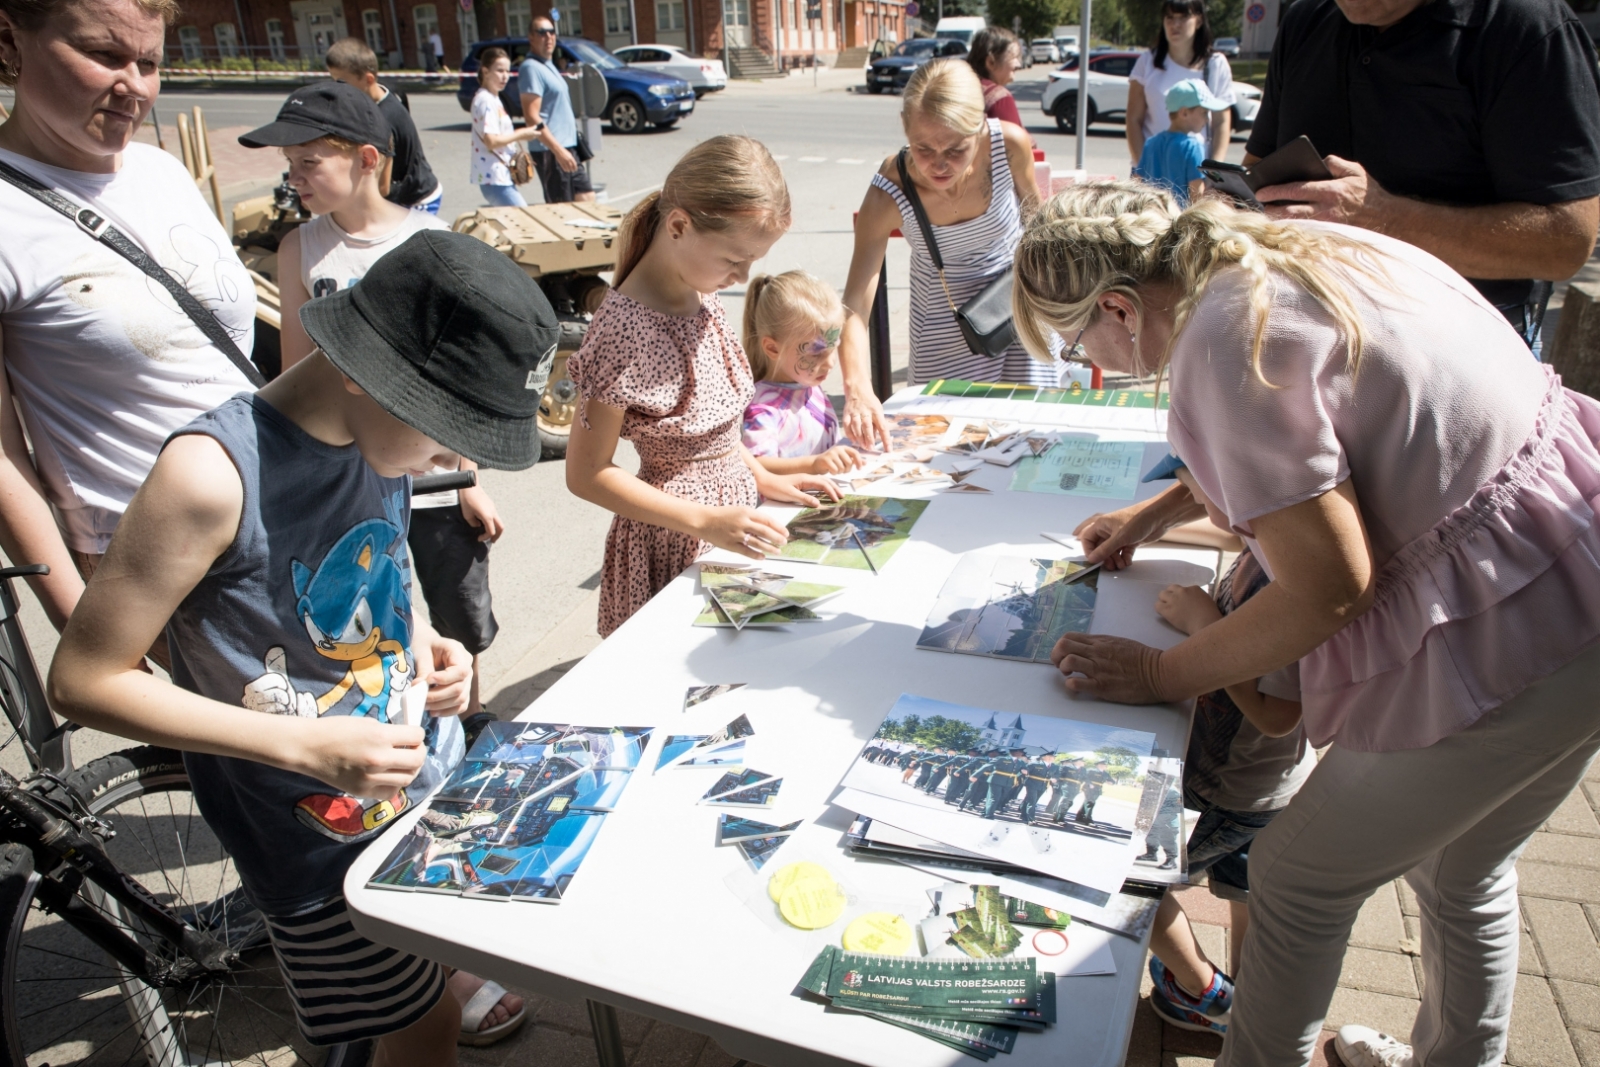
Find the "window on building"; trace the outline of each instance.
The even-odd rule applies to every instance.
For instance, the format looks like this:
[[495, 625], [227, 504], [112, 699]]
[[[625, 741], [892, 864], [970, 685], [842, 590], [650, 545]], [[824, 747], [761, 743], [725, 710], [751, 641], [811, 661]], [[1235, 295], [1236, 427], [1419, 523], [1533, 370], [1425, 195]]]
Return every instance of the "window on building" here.
[[438, 31], [439, 24], [436, 5], [432, 4], [423, 4], [412, 7], [412, 14], [416, 37], [416, 43], [420, 66], [426, 67], [431, 53], [431, 47], [428, 36]]
[[657, 0], [656, 7], [657, 27], [658, 31], [666, 31], [683, 30], [685, 26], [685, 5], [683, 0]]
[[551, 15], [560, 14], [556, 22], [559, 33], [564, 36], [581, 36], [583, 32], [581, 9], [578, 0], [558, 0], [550, 9]]
[[233, 23], [223, 23], [213, 26], [214, 37], [220, 56], [228, 58], [237, 58], [239, 54], [239, 45], [237, 33]]
[[202, 59], [204, 51], [198, 26], [183, 26], [178, 29], [178, 37], [184, 60], [194, 62]]
[[383, 26], [383, 15], [378, 9], [363, 9], [362, 14], [362, 20], [364, 40], [376, 55], [383, 56], [386, 51]]
[[515, 37], [525, 37], [531, 25], [531, 7], [530, 0], [507, 0], [506, 6], [507, 35]]
[[282, 62], [286, 60], [285, 36], [282, 21], [278, 19], [267, 19], [265, 23], [266, 32], [270, 58], [275, 61]]
[[604, 5], [605, 26], [607, 35], [618, 34], [631, 34], [632, 30], [629, 7], [627, 1], [617, 2], [613, 0], [608, 0]]

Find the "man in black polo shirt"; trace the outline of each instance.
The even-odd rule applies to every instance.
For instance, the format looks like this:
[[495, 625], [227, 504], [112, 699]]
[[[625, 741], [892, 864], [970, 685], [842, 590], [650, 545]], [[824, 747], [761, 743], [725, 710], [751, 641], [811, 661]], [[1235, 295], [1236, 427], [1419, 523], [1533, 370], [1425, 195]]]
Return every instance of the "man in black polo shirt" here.
[[[1564, 0], [1299, 0], [1287, 9], [1273, 49], [1263, 101], [1247, 146], [1247, 164], [1304, 134], [1326, 158], [1335, 180], [1267, 187], [1257, 193], [1271, 216], [1343, 222], [1389, 234], [1433, 253], [1467, 278], [1534, 344], [1552, 282], [1573, 276], [1593, 251], [1600, 214], [1600, 86], [1593, 44]], [[1305, 202], [1274, 206], [1269, 201]]]
[[393, 132], [393, 154], [386, 199], [401, 205], [438, 214], [443, 192], [425, 157], [419, 136], [406, 105], [398, 94], [377, 82], [378, 61], [374, 51], [363, 41], [356, 38], [345, 38], [331, 45], [324, 59], [331, 77], [365, 92], [376, 104]]

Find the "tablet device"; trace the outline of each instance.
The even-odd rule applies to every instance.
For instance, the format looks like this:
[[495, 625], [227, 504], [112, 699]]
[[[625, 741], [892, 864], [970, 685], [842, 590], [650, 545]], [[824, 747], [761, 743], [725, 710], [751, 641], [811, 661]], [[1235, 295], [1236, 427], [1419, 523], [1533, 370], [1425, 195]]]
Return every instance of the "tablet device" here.
[[1204, 160], [1200, 167], [1209, 187], [1225, 193], [1243, 206], [1260, 210], [1261, 206], [1254, 195], [1255, 191], [1264, 187], [1298, 181], [1332, 180], [1332, 176], [1309, 138], [1303, 135], [1286, 144], [1248, 168], [1215, 160]]

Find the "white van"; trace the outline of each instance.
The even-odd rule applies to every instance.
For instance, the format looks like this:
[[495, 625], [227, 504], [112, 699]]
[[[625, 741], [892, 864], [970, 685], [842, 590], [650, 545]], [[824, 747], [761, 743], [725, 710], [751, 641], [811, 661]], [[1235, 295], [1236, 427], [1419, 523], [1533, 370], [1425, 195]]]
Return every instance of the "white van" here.
[[978, 32], [986, 28], [987, 23], [985, 18], [976, 16], [948, 17], [938, 20], [935, 30], [935, 38], [958, 40], [970, 47], [972, 39]]

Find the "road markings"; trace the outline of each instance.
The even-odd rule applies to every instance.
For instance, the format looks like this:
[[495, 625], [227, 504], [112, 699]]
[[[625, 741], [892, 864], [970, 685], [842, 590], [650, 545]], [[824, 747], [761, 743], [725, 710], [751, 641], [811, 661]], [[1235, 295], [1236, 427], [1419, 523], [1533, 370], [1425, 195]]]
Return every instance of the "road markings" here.
[[797, 161], [804, 163], [816, 163], [827, 162], [826, 157], [812, 156], [803, 156]]
[[865, 162], [865, 160], [853, 158], [840, 158], [836, 160], [836, 162], [844, 165], [859, 165]]
[[627, 193], [614, 196], [609, 196], [606, 202], [614, 204], [653, 192], [661, 188], [660, 182], [638, 190]]
[[776, 161], [783, 161], [788, 159], [790, 157], [787, 155], [780, 154], [778, 155], [773, 155], [772, 158]]

